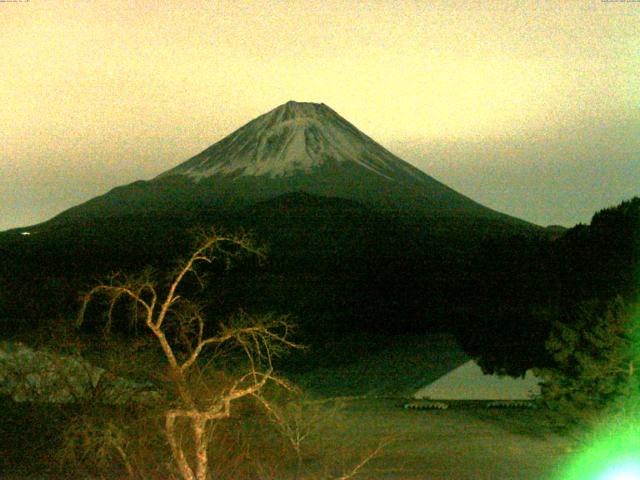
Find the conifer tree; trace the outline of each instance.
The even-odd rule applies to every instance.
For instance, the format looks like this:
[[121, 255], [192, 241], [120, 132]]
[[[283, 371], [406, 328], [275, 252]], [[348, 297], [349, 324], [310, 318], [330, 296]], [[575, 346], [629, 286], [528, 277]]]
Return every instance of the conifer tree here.
[[561, 429], [592, 424], [598, 421], [604, 413], [612, 414], [629, 413], [638, 406], [639, 384], [638, 366], [640, 362], [639, 327], [633, 311], [619, 296], [608, 302], [591, 301], [583, 303], [576, 307], [561, 321], [555, 322], [546, 346], [554, 361], [554, 366], [540, 370], [538, 374], [544, 378], [542, 386], [542, 401], [549, 409], [549, 419], [554, 426]]

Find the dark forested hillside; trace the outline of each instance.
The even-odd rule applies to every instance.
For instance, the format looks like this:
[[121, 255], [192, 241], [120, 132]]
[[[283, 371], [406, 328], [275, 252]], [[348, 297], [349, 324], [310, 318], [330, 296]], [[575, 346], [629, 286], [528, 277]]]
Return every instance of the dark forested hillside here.
[[468, 294], [469, 267], [483, 238], [489, 235], [529, 234], [542, 231], [535, 226], [469, 215], [436, 216], [379, 209], [351, 200], [295, 192], [235, 210], [195, 210], [190, 212], [121, 216], [47, 223], [31, 230], [28, 236], [14, 230], [0, 235], [0, 279], [3, 283], [0, 302], [3, 317], [42, 319], [75, 313], [77, 292], [113, 271], [136, 272], [149, 265], [161, 271], [170, 267], [175, 259], [189, 251], [195, 228], [213, 226], [230, 231], [250, 231], [258, 242], [266, 244], [269, 250], [266, 262], [260, 265], [237, 265], [222, 276], [213, 275], [210, 296], [217, 313], [225, 314], [240, 306], [263, 311], [291, 312], [307, 330], [327, 331], [331, 330], [398, 331], [449, 328]]
[[619, 295], [628, 301], [636, 300], [640, 292], [640, 198], [636, 197], [617, 206], [598, 211], [593, 217], [590, 225], [576, 225], [557, 238], [515, 236], [501, 239], [491, 238], [484, 241], [479, 255], [473, 265], [474, 287], [466, 318], [460, 325], [459, 336], [468, 352], [481, 359], [481, 363], [489, 370], [519, 374], [529, 367], [544, 365], [548, 360], [544, 345], [553, 322], [567, 319], [578, 304], [588, 301], [606, 302]]
[[203, 210], [187, 214], [141, 215], [56, 224], [27, 235], [9, 231], [0, 236], [0, 317], [29, 319], [30, 323], [76, 314], [78, 292], [113, 271], [136, 272], [149, 265], [161, 272], [168, 270], [176, 259], [190, 250], [194, 228], [216, 226], [230, 231], [249, 230], [259, 242], [268, 245], [269, 253], [265, 263], [241, 263], [228, 271], [211, 271], [209, 290], [197, 293], [209, 306], [209, 317], [214, 320], [242, 307], [253, 311], [291, 313], [307, 340], [348, 332], [396, 332], [446, 330], [456, 332], [466, 350], [488, 369], [515, 374], [548, 361], [544, 347], [552, 323], [581, 301], [596, 299], [606, 300], [618, 295], [631, 299], [639, 292], [640, 199], [636, 198], [595, 214], [590, 225], [579, 225], [563, 233], [502, 223], [494, 219], [460, 216], [429, 216], [376, 209], [356, 201], [295, 192], [233, 211]]

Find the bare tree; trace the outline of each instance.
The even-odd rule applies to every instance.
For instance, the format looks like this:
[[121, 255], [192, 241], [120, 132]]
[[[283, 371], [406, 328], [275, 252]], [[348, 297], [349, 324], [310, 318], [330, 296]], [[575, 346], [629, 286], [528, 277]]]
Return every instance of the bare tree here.
[[[291, 326], [287, 317], [270, 315], [257, 317], [241, 312], [226, 323], [222, 323], [213, 335], [207, 337], [203, 306], [182, 296], [180, 291], [187, 276], [193, 276], [198, 282], [204, 283], [196, 268], [200, 264], [221, 261], [229, 265], [233, 258], [247, 253], [262, 257], [265, 253], [246, 235], [226, 235], [210, 232], [202, 236], [191, 256], [178, 264], [167, 285], [160, 285], [149, 272], [137, 277], [114, 275], [107, 282], [96, 286], [83, 296], [78, 322], [82, 325], [88, 304], [99, 295], [108, 299], [108, 318], [106, 328], [110, 329], [116, 305], [123, 300], [133, 304], [136, 319], [145, 325], [158, 343], [168, 364], [171, 382], [175, 389], [175, 401], [169, 405], [164, 413], [164, 430], [177, 468], [184, 480], [205, 480], [209, 477], [207, 428], [213, 422], [230, 417], [233, 402], [245, 397], [255, 397], [264, 405], [266, 401], [261, 392], [268, 383], [275, 383], [287, 388], [291, 388], [285, 381], [274, 375], [272, 360], [281, 350], [299, 347], [290, 340]], [[244, 355], [243, 370], [236, 374], [230, 384], [211, 395], [203, 395], [194, 385], [193, 379], [197, 363], [207, 348], [213, 357], [224, 354], [229, 345], [237, 346]], [[191, 433], [191, 442], [183, 441], [178, 430], [177, 422], [185, 422]]]

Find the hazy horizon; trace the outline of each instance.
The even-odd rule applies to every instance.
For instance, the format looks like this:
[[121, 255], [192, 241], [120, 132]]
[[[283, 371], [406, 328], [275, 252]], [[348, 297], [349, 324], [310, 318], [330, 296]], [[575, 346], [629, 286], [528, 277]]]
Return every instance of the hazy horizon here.
[[463, 194], [491, 208], [542, 225], [587, 223], [595, 211], [640, 194], [640, 55], [640, 3], [588, 1], [584, 2], [392, 2], [352, 3], [348, 9], [340, 1], [236, 2], [189, 1], [179, 4], [161, 4], [150, 0], [79, 3], [68, 1], [46, 3], [35, 1], [0, 3], [2, 74], [6, 96], [0, 104], [0, 141], [0, 230], [38, 223], [120, 185], [151, 178], [193, 156], [256, 117], [289, 100], [323, 102], [395, 154]]

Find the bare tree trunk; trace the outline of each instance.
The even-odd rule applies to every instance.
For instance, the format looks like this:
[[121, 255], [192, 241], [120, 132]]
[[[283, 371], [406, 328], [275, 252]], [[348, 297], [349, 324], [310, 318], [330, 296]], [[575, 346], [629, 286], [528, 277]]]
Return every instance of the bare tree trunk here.
[[196, 457], [196, 476], [197, 480], [206, 480], [208, 475], [207, 452], [207, 440], [204, 435], [207, 421], [207, 419], [201, 416], [197, 416], [192, 419], [193, 423], [194, 442]]
[[175, 412], [168, 412], [166, 415], [166, 421], [165, 423], [167, 438], [171, 448], [174, 459], [177, 465], [183, 480], [195, 480], [196, 478], [193, 472], [187, 461], [183, 450], [176, 439], [175, 434], [175, 424], [176, 416]]

